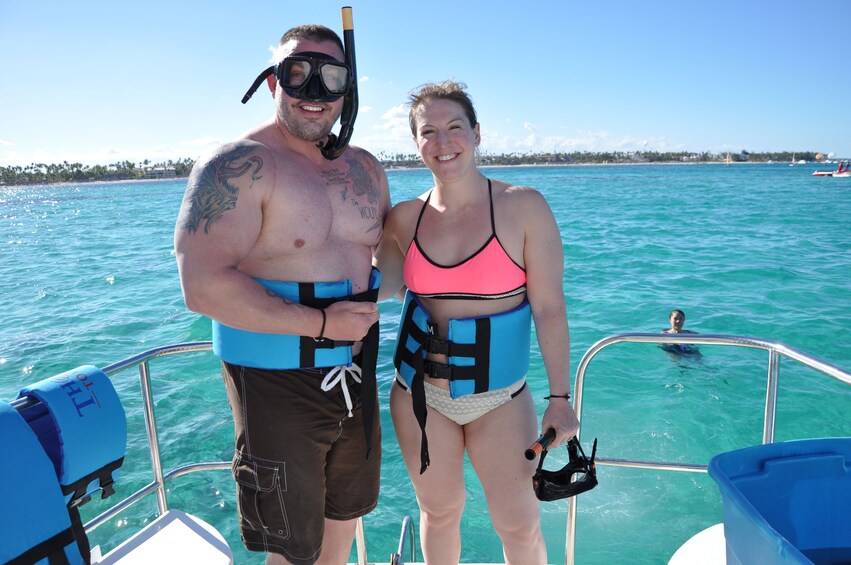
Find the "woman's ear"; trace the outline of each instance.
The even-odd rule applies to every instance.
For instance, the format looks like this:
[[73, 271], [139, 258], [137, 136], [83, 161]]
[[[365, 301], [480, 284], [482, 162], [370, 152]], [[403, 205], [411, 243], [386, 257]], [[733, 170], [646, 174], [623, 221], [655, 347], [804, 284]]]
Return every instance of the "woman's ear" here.
[[477, 122], [474, 128], [475, 140], [475, 145], [478, 147], [481, 141], [480, 128], [480, 124]]

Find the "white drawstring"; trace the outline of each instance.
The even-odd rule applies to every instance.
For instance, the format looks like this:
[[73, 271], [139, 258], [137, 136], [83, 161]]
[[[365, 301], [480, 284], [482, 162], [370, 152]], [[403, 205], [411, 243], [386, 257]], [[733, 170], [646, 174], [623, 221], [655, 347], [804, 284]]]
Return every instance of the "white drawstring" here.
[[329, 391], [339, 384], [340, 384], [345, 400], [348, 411], [348, 417], [353, 417], [352, 408], [353, 407], [346, 377], [348, 374], [356, 383], [361, 383], [361, 368], [354, 363], [350, 366], [343, 365], [334, 367], [324, 378], [321, 384], [321, 389], [326, 392]]

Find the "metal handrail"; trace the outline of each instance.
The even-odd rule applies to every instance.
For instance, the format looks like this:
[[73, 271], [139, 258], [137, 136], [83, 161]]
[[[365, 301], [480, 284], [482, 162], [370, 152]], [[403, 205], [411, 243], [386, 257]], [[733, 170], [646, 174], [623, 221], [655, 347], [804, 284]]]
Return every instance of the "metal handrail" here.
[[410, 538], [411, 556], [411, 563], [416, 562], [416, 556], [414, 536], [415, 535], [414, 526], [411, 516], [405, 516], [403, 519], [398, 548], [396, 553], [391, 554], [390, 559], [390, 565], [404, 565], [403, 557], [406, 543]]
[[[592, 359], [604, 348], [618, 343], [697, 344], [744, 347], [767, 350], [769, 354], [763, 430], [763, 444], [773, 443], [780, 364], [780, 356], [786, 357], [851, 386], [851, 373], [829, 363], [778, 342], [743, 336], [712, 334], [694, 334], [624, 333], [610, 336], [596, 342], [584, 354], [577, 369], [574, 390], [574, 410], [581, 423], [585, 373]], [[602, 465], [682, 472], [707, 472], [707, 465], [622, 459], [609, 459], [597, 457], [596, 464]], [[576, 496], [568, 499], [568, 512], [565, 553], [565, 565], [574, 565], [577, 504]]]
[[211, 341], [174, 344], [150, 349], [118, 362], [106, 366], [101, 369], [109, 377], [138, 365], [142, 398], [142, 406], [154, 480], [86, 523], [84, 527], [87, 533], [111, 519], [151, 493], [156, 493], [159, 513], [163, 514], [168, 511], [166, 483], [172, 479], [193, 472], [205, 470], [222, 470], [230, 468], [230, 462], [204, 462], [185, 465], [165, 473], [163, 471], [154, 411], [154, 407], [149, 361], [159, 358], [183, 353], [211, 351], [212, 347]]

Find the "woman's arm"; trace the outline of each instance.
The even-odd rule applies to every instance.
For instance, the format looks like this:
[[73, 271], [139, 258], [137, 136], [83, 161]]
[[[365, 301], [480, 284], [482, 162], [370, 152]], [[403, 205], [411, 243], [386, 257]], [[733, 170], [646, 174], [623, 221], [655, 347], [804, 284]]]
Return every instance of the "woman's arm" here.
[[409, 233], [413, 230], [414, 226], [408, 224], [409, 216], [406, 212], [406, 208], [410, 208], [410, 201], [397, 204], [389, 213], [385, 222], [382, 237], [374, 256], [373, 265], [382, 272], [382, 279], [379, 291], [378, 301], [388, 300], [394, 296], [402, 296], [404, 289], [404, 280], [403, 273], [405, 254], [401, 243], [406, 240]]
[[563, 247], [557, 224], [550, 208], [541, 194], [530, 189], [524, 195], [525, 202], [523, 206], [525, 233], [524, 258], [527, 275], [527, 292], [535, 323], [537, 337], [548, 378], [551, 398], [542, 420], [542, 430], [553, 428], [557, 432], [553, 447], [563, 444], [578, 433], [579, 422], [569, 399], [556, 397], [570, 394], [570, 343], [563, 283], [564, 264]]

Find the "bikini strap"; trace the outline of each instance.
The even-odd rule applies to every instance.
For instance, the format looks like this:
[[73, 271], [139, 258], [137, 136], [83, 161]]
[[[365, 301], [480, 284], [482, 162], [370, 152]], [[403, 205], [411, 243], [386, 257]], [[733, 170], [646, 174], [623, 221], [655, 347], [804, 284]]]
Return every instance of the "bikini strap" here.
[[490, 208], [490, 215], [492, 227], [492, 232], [494, 236], [496, 236], [494, 207], [493, 202], [491, 184], [491, 179], [488, 178], [488, 185]]
[[427, 207], [431, 197], [432, 191], [430, 190], [426, 199], [425, 200], [420, 212], [416, 223], [414, 236], [414, 240], [417, 240], [417, 236], [421, 220]]

